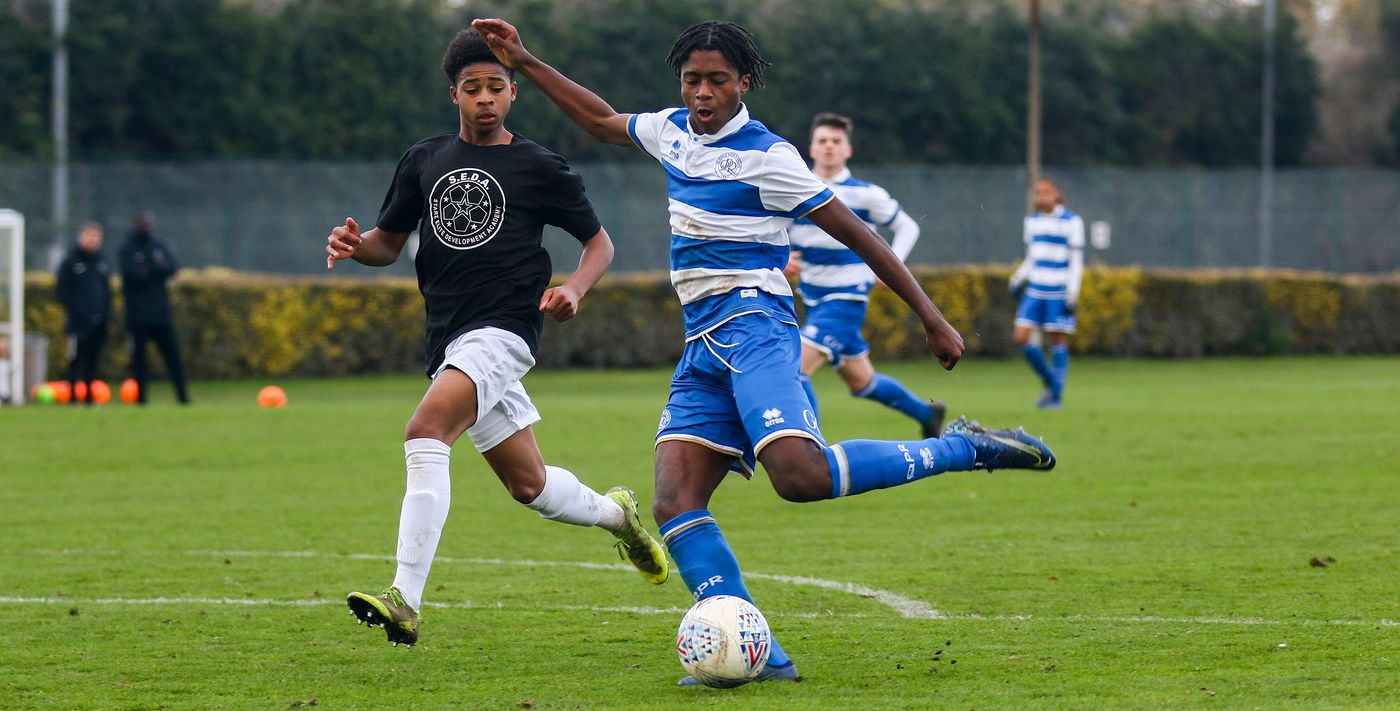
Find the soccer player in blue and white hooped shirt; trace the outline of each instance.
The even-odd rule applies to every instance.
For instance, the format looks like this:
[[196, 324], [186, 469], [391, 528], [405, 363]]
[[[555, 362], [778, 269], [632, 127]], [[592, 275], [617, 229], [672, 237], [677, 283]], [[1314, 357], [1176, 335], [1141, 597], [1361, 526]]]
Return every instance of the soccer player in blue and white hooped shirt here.
[[[1025, 218], [1023, 239], [1027, 245], [1027, 256], [1009, 281], [1012, 292], [1021, 296], [1015, 319], [1014, 341], [1021, 346], [1025, 357], [1044, 385], [1044, 390], [1036, 405], [1043, 409], [1060, 409], [1069, 365], [1068, 337], [1076, 331], [1075, 313], [1081, 284], [1083, 267], [1084, 227], [1082, 218], [1065, 207], [1061, 191], [1054, 181], [1042, 178], [1036, 182], [1033, 194], [1034, 213]], [[1033, 330], [1040, 330], [1051, 353], [1048, 364], [1044, 351], [1031, 339]]]
[[[787, 500], [801, 502], [836, 498], [901, 485], [950, 470], [1021, 468], [1046, 470], [1055, 466], [1052, 452], [1024, 431], [987, 430], [963, 420], [951, 424], [943, 437], [909, 441], [852, 441], [826, 446], [810, 402], [798, 379], [801, 353], [791, 290], [782, 272], [789, 253], [786, 230], [793, 220], [804, 216], [851, 248], [920, 316], [931, 352], [950, 370], [962, 355], [963, 343], [889, 247], [808, 170], [795, 147], [752, 119], [740, 99], [761, 82], [766, 64], [746, 30], [729, 22], [704, 22], [682, 32], [666, 61], [679, 78], [683, 107], [638, 114], [618, 113], [600, 98], [527, 52], [515, 27], [499, 19], [473, 21], [503, 64], [525, 75], [569, 117], [602, 142], [637, 146], [662, 164], [668, 178], [672, 281], [683, 306], [687, 345], [674, 375], [656, 439], [654, 516], [684, 581], [697, 599], [729, 593], [752, 601], [734, 555], [707, 508], [712, 494], [732, 468], [749, 476], [761, 460], [777, 493]], [[761, 679], [797, 679], [794, 662], [776, 640]]]
[[[920, 424], [922, 437], [938, 437], [946, 409], [942, 402], [922, 400], [897, 380], [874, 370], [869, 359], [869, 347], [861, 333], [875, 276], [859, 255], [806, 218], [798, 218], [788, 232], [793, 251], [787, 273], [801, 272], [798, 291], [808, 311], [800, 331], [802, 340], [801, 379], [815, 410], [818, 401], [809, 377], [824, 365], [831, 364], [854, 396], [875, 400], [912, 418]], [[852, 155], [851, 135], [854, 123], [847, 117], [824, 112], [813, 118], [809, 150], [814, 172], [873, 232], [880, 225], [894, 232], [892, 250], [903, 263], [920, 235], [919, 226], [882, 187], [853, 177], [846, 164]]]

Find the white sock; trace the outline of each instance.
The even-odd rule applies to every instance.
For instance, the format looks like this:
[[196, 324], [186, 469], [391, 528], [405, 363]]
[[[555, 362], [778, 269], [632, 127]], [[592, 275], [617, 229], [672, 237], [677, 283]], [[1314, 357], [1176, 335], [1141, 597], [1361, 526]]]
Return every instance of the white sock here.
[[625, 514], [620, 505], [583, 484], [573, 473], [563, 468], [546, 465], [546, 481], [541, 493], [526, 506], [539, 512], [540, 517], [580, 526], [598, 526], [610, 531], [619, 531], [625, 524]]
[[450, 483], [449, 466], [451, 447], [438, 439], [417, 438], [406, 441], [404, 445], [407, 473], [407, 485], [402, 507], [396, 555], [398, 565], [393, 585], [399, 589], [408, 605], [415, 610], [420, 610], [425, 584], [450, 506]]

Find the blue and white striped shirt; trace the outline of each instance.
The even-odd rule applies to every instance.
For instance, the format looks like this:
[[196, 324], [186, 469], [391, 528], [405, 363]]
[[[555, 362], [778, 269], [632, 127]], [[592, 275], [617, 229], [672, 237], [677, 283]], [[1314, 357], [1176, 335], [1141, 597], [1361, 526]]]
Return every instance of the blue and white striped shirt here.
[[[801, 253], [798, 261], [801, 271], [799, 290], [808, 306], [835, 299], [866, 301], [876, 275], [856, 253], [805, 218], [797, 220], [789, 231], [792, 246]], [[874, 232], [878, 226], [890, 226], [900, 214], [900, 205], [880, 186], [853, 177], [849, 169], [843, 169], [838, 174], [824, 181], [842, 202]]]
[[1017, 273], [1018, 277], [1028, 280], [1027, 295], [1043, 299], [1068, 299], [1073, 302], [1078, 294], [1082, 272], [1082, 253], [1085, 243], [1083, 220], [1060, 204], [1051, 213], [1038, 213], [1025, 217], [1023, 239], [1027, 246], [1027, 256]]
[[796, 322], [791, 289], [782, 272], [789, 254], [787, 229], [792, 222], [833, 199], [833, 192], [812, 174], [795, 147], [750, 117], [742, 103], [736, 116], [715, 134], [694, 134], [688, 123], [688, 109], [676, 108], [630, 116], [628, 128], [632, 141], [661, 163], [667, 173], [671, 237], [670, 276], [683, 308], [688, 341], [741, 314], [761, 312], [791, 323]]

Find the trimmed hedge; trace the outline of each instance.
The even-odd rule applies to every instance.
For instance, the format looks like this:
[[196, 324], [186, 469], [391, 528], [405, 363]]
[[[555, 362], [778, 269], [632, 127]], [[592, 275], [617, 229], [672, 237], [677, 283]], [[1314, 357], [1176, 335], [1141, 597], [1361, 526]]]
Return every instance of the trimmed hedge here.
[[[1079, 331], [1072, 341], [1075, 352], [1101, 355], [1182, 357], [1300, 353], [1400, 353], [1400, 276], [1366, 277], [1275, 271], [1181, 272], [1092, 267], [1087, 270], [1079, 311]], [[192, 377], [311, 375], [422, 371], [424, 307], [411, 279], [290, 278], [209, 270], [186, 273], [171, 286], [185, 362]], [[539, 361], [543, 367], [610, 367], [669, 366], [676, 361], [684, 345], [679, 306], [665, 273], [607, 277], [583, 302], [579, 317], [564, 325], [547, 321]], [[917, 268], [916, 275], [952, 323], [963, 333], [972, 355], [1006, 356], [1016, 353], [1010, 332], [1015, 303], [1006, 287], [1009, 270], [1004, 267]], [[865, 331], [877, 360], [926, 357], [922, 331], [912, 313], [887, 289], [874, 292]], [[55, 378], [64, 368], [63, 313], [53, 297], [53, 279], [46, 275], [30, 275], [26, 285], [26, 328], [50, 336], [49, 374]], [[114, 283], [116, 318], [101, 370], [111, 380], [126, 372], [121, 296]]]

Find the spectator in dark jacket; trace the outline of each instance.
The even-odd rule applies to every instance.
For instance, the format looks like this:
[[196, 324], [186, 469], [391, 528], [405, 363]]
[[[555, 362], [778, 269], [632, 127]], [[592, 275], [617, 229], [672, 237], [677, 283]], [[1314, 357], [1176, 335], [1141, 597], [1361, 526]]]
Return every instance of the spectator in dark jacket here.
[[92, 381], [97, 379], [97, 365], [107, 337], [107, 329], [111, 319], [110, 266], [101, 251], [104, 231], [99, 223], [89, 222], [81, 228], [77, 240], [61, 263], [57, 272], [57, 293], [67, 315], [66, 332], [69, 336], [69, 350], [71, 358], [66, 375], [75, 405], [78, 401], [76, 383], [83, 383], [86, 394], [82, 400], [91, 405], [93, 401]]
[[149, 212], [140, 212], [133, 218], [132, 229], [120, 250], [123, 292], [126, 306], [126, 325], [131, 339], [133, 376], [138, 384], [138, 401], [143, 404], [147, 401], [147, 385], [146, 347], [148, 341], [154, 341], [164, 361], [180, 402], [186, 405], [189, 401], [185, 376], [181, 362], [166, 283], [178, 270], [178, 265], [167, 247], [152, 236], [153, 219]]

